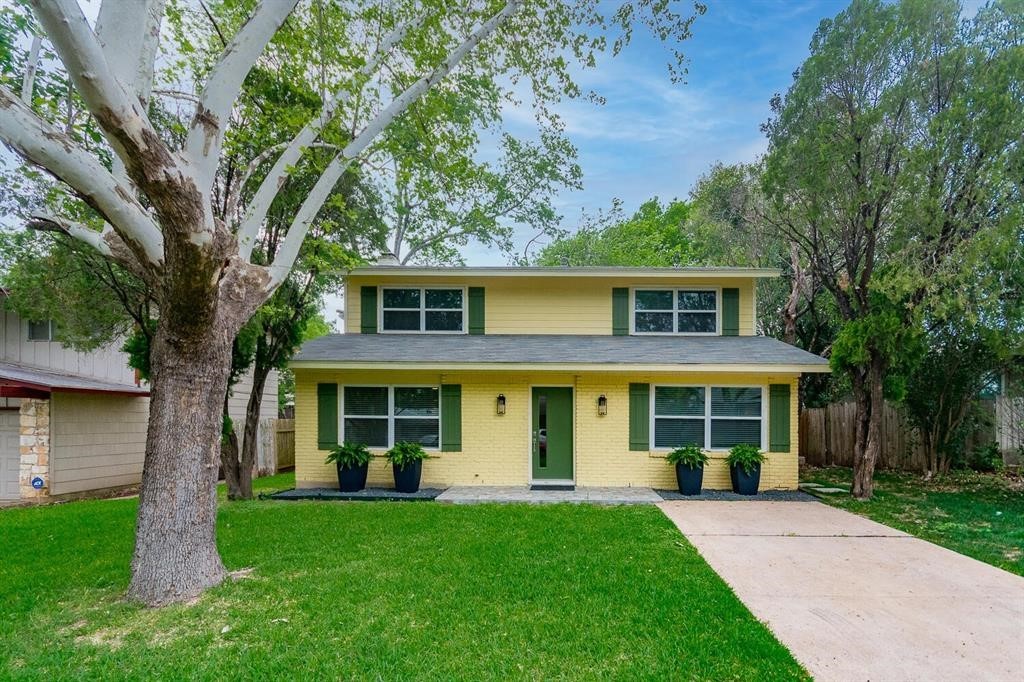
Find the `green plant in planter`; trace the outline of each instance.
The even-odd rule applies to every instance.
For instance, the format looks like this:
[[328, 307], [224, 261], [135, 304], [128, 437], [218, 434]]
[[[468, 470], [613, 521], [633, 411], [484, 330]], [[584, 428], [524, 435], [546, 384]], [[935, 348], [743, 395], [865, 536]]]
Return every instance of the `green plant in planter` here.
[[413, 442], [397, 442], [386, 454], [389, 461], [400, 469], [404, 469], [408, 465], [425, 459], [429, 456], [420, 444]]
[[667, 464], [674, 465], [681, 464], [692, 469], [703, 468], [707, 463], [709, 459], [708, 455], [696, 445], [687, 445], [671, 451], [666, 457]]
[[727, 457], [727, 462], [730, 467], [742, 469], [745, 473], [749, 475], [754, 472], [758, 465], [765, 461], [765, 456], [758, 447], [750, 444], [739, 444], [731, 448]]
[[371, 460], [372, 456], [369, 450], [365, 444], [345, 442], [330, 451], [325, 461], [326, 464], [334, 463], [343, 469], [355, 469], [367, 464]]

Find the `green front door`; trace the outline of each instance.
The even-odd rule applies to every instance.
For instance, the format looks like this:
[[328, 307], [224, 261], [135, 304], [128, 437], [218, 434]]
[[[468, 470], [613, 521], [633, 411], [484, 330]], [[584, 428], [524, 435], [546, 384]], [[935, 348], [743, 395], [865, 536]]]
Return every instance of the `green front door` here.
[[542, 480], [573, 481], [573, 406], [572, 387], [534, 387], [532, 391], [532, 450], [531, 463], [532, 477], [535, 481]]

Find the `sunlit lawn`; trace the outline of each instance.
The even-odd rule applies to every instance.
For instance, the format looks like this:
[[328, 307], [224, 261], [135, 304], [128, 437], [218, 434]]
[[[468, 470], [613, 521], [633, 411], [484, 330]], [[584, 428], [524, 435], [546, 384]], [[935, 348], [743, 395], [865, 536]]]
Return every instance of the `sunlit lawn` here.
[[[745, 608], [669, 522], [654, 507], [534, 506], [447, 506], [435, 503], [224, 502], [219, 517], [219, 543], [229, 570], [252, 568], [250, 576], [220, 586], [192, 604], [150, 611], [120, 600], [127, 581], [136, 501], [129, 498], [0, 511], [0, 678], [49, 679], [410, 679], [594, 679], [787, 679], [807, 677], [790, 655]], [[291, 487], [289, 476], [261, 480], [261, 489]]]
[[[856, 513], [1020, 575], [1024, 576], [1024, 481], [1001, 474], [986, 474], [964, 471], [926, 481], [919, 475], [888, 472], [877, 472], [874, 498], [869, 501], [856, 501], [847, 494], [822, 496], [828, 503]], [[849, 485], [852, 471], [843, 467], [804, 471], [801, 480], [810, 482]]]

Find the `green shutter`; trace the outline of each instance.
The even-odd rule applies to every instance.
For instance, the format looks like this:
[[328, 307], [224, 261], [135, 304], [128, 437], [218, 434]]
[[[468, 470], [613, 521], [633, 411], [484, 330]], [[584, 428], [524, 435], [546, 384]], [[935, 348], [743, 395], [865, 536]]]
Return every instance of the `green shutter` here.
[[629, 450], [634, 451], [650, 451], [650, 424], [649, 420], [650, 402], [650, 389], [649, 384], [635, 383], [629, 383]]
[[629, 288], [612, 288], [612, 335], [629, 335]]
[[360, 332], [363, 334], [376, 334], [378, 329], [377, 316], [377, 287], [373, 286], [361, 286], [361, 317]]
[[318, 449], [325, 450], [330, 450], [338, 445], [338, 430], [339, 426], [338, 411], [338, 385], [334, 383], [317, 383], [317, 413], [318, 435]]
[[724, 288], [722, 291], [722, 336], [739, 336], [739, 288]]
[[483, 335], [485, 332], [485, 291], [483, 287], [470, 287], [468, 290], [468, 333], [472, 335]]
[[460, 452], [462, 448], [462, 435], [461, 384], [446, 384], [441, 386], [441, 450], [447, 452]]
[[791, 412], [790, 397], [790, 384], [770, 384], [769, 389], [769, 452], [789, 452], [791, 447], [790, 438], [790, 416]]

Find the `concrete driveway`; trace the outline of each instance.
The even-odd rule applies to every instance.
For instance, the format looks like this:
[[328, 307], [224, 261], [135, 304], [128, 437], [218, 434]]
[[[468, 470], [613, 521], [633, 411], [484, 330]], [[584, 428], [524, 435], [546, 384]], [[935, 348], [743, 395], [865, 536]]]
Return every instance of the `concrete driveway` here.
[[817, 502], [685, 502], [659, 505], [758, 619], [763, 621], [817, 680], [1024, 680], [1024, 579], [867, 519]]

